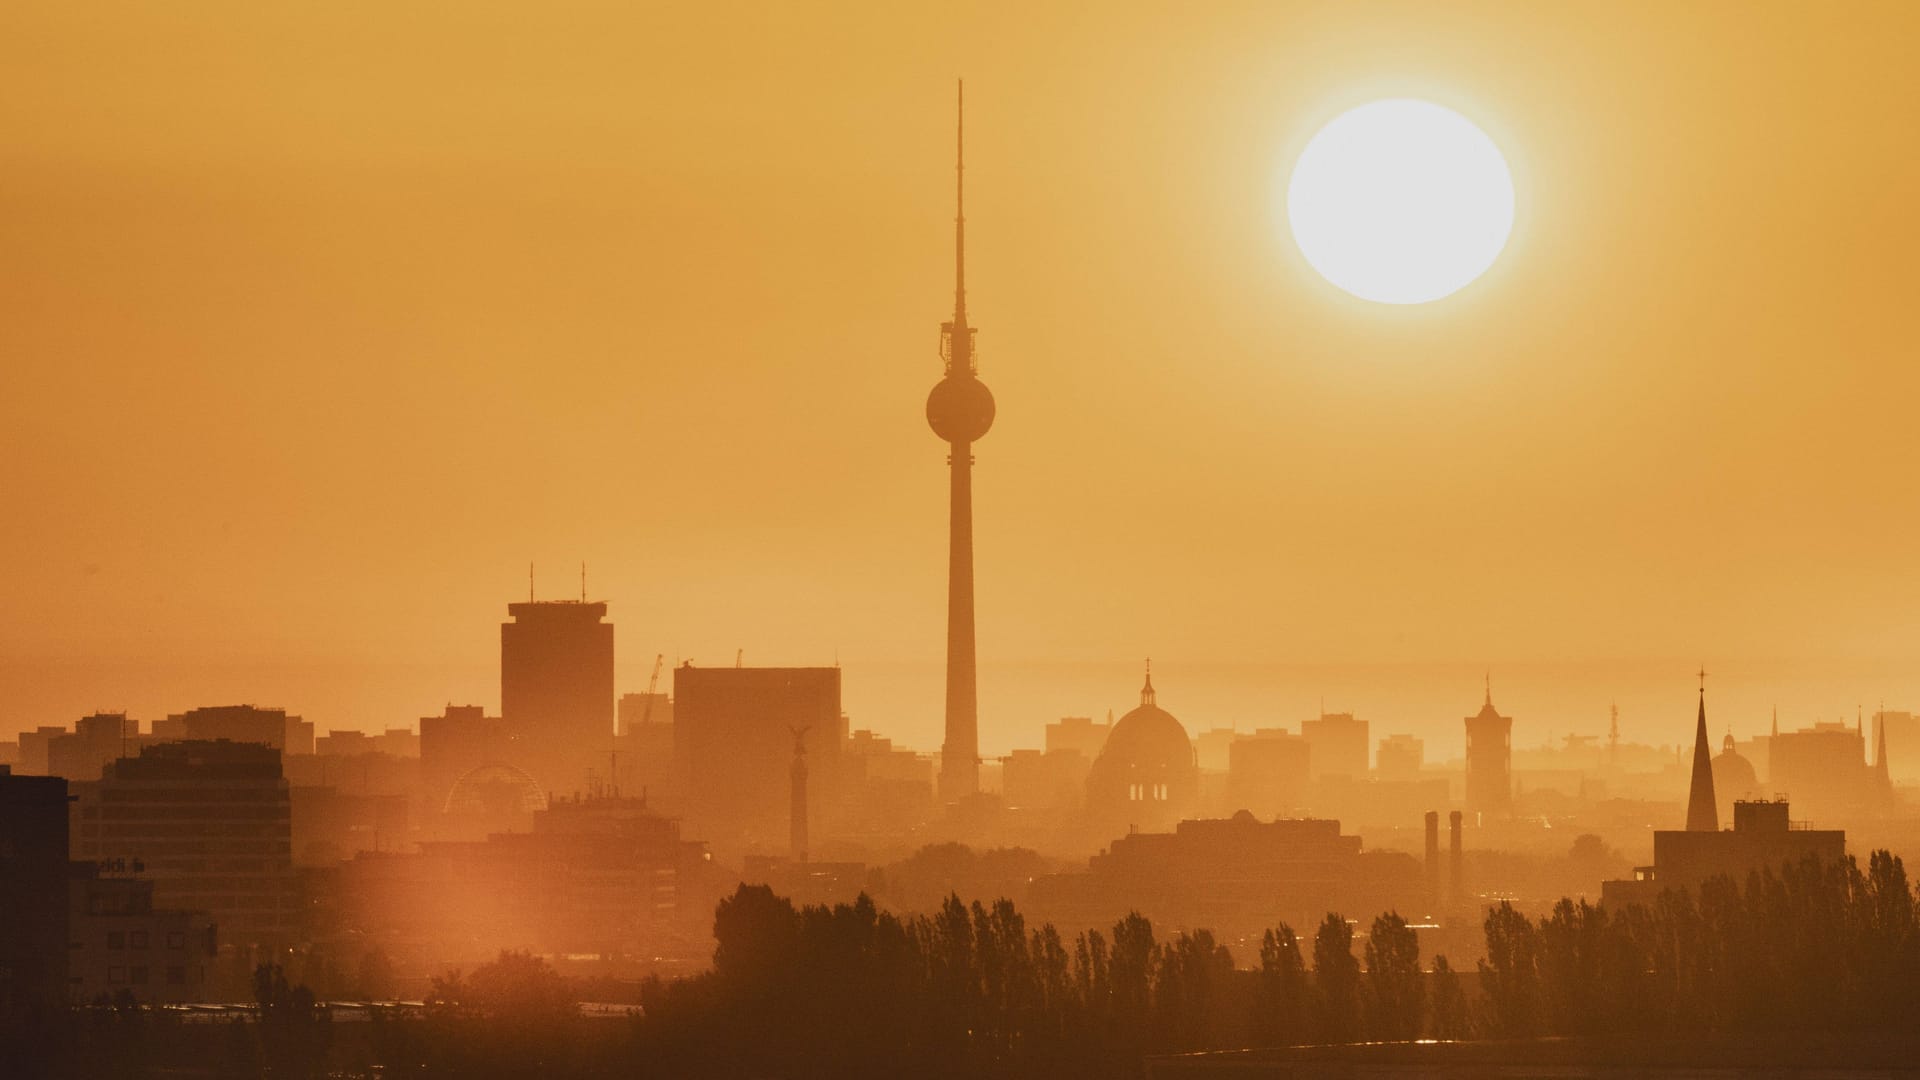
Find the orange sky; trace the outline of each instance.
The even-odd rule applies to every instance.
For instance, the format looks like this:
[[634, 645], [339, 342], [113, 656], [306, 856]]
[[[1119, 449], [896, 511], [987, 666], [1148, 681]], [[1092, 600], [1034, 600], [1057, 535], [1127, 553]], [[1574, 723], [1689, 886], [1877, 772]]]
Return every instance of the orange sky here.
[[[1790, 719], [1920, 703], [1920, 417], [1913, 296], [1920, 290], [1920, 79], [1912, 5], [1200, 5], [851, 8], [602, 4], [79, 5], [18, 0], [0, 10], [0, 732], [119, 706], [143, 716], [234, 699], [282, 704], [328, 727], [403, 723], [451, 700], [497, 703], [497, 625], [536, 559], [545, 596], [567, 595], [582, 558], [617, 623], [622, 689], [639, 689], [652, 656], [844, 665], [853, 720], [930, 748], [938, 742], [946, 498], [943, 449], [920, 416], [951, 291], [951, 79], [968, 77], [970, 307], [1000, 419], [978, 450], [976, 501], [984, 748], [1034, 744], [1048, 717], [1127, 706], [1151, 653], [1166, 703], [1189, 725], [1297, 723], [1319, 700], [1452, 742], [1490, 662], [1521, 742], [1603, 719], [1616, 696], [1631, 734], [1671, 738], [1689, 717], [1694, 664], [1715, 666], [1727, 715], [1751, 729], [1774, 699]], [[1332, 114], [1380, 96], [1421, 96], [1463, 111], [1499, 141], [1516, 171], [1520, 222], [1494, 271], [1453, 299], [1404, 310], [1355, 301], [1313, 275], [1275, 222], [1289, 156]]]

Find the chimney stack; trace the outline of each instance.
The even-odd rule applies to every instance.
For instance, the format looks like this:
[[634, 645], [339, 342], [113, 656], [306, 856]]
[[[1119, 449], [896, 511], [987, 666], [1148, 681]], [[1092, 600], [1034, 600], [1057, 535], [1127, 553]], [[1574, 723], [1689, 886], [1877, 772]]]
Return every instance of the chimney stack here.
[[1428, 901], [1433, 908], [1438, 909], [1442, 900], [1440, 888], [1441, 876], [1439, 846], [1439, 815], [1437, 811], [1428, 811], [1425, 815], [1425, 858], [1424, 867], [1427, 881]]
[[1450, 906], [1457, 906], [1463, 902], [1463, 862], [1462, 839], [1463, 815], [1461, 811], [1455, 810], [1450, 813], [1450, 869], [1449, 898]]

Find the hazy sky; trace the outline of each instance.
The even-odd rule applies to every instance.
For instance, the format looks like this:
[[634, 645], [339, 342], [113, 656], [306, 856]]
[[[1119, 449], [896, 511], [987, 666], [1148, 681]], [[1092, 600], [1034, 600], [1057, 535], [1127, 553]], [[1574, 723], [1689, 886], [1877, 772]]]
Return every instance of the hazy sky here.
[[[946, 513], [944, 450], [921, 416], [951, 287], [952, 78], [968, 78], [970, 310], [1000, 418], [976, 454], [982, 743], [1034, 745], [1048, 717], [1128, 706], [1152, 654], [1165, 703], [1189, 725], [1297, 723], [1319, 700], [1452, 742], [1490, 663], [1525, 744], [1621, 704], [1630, 733], [1671, 739], [1690, 716], [1693, 665], [1721, 669], [1717, 699], [1750, 728], [1774, 699], [1796, 718], [1920, 703], [1920, 374], [1916, 374], [1920, 81], [1913, 5], [1591, 4], [899, 5], [859, 7], [528, 3], [80, 4], [15, 0], [0, 11], [0, 733], [112, 706], [144, 716], [235, 699], [282, 704], [328, 727], [403, 723], [455, 700], [497, 705], [497, 625], [537, 561], [541, 596], [572, 594], [581, 560], [616, 621], [622, 689], [642, 688], [654, 652], [710, 663], [843, 663], [853, 721], [930, 748], [939, 742]], [[1420, 96], [1465, 112], [1501, 145], [1515, 171], [1520, 216], [1506, 254], [1480, 283], [1439, 304], [1390, 309], [1343, 295], [1305, 266], [1276, 214], [1291, 155], [1333, 114], [1380, 96]]]

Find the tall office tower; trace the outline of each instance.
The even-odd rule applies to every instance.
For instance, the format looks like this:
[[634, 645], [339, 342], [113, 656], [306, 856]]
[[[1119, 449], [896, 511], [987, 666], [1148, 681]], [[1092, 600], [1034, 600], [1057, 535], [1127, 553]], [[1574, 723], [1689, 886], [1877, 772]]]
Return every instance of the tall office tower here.
[[1317, 719], [1304, 720], [1301, 725], [1301, 733], [1311, 748], [1312, 771], [1314, 776], [1345, 776], [1355, 780], [1365, 780], [1368, 774], [1369, 744], [1369, 722], [1357, 719], [1350, 713], [1324, 713]]
[[68, 874], [69, 837], [68, 782], [60, 777], [14, 776], [6, 766], [0, 766], [0, 1017], [20, 1016], [32, 1005], [56, 1008], [67, 1002], [69, 919]]
[[512, 603], [507, 607], [513, 621], [501, 625], [501, 719], [523, 760], [505, 762], [529, 772], [548, 793], [556, 795], [587, 790], [589, 775], [607, 776], [615, 733], [614, 627], [604, 620], [607, 604], [580, 600]]
[[1477, 813], [1507, 813], [1512, 806], [1511, 763], [1511, 718], [1499, 714], [1492, 705], [1489, 676], [1483, 707], [1476, 715], [1466, 718], [1466, 757], [1465, 802], [1468, 809]]
[[948, 629], [944, 741], [941, 755], [940, 798], [949, 802], [975, 795], [979, 789], [979, 766], [972, 537], [971, 446], [989, 431], [996, 411], [993, 396], [977, 375], [974, 351], [974, 329], [968, 324], [965, 303], [964, 262], [964, 122], [958, 128], [956, 174], [956, 283], [954, 318], [942, 325], [941, 349], [945, 375], [928, 396], [925, 412], [931, 429], [950, 446], [950, 541]]
[[774, 846], [790, 839], [791, 790], [795, 731], [805, 732], [814, 807], [830, 806], [846, 731], [841, 709], [841, 684], [839, 668], [697, 668], [688, 663], [674, 669], [674, 752], [683, 787], [685, 815], [697, 832], [728, 851], [755, 845]]
[[162, 908], [202, 910], [212, 914], [222, 941], [244, 944], [285, 944], [295, 935], [300, 915], [292, 859], [290, 794], [279, 751], [263, 744], [223, 741], [169, 742], [143, 748], [138, 756], [109, 763], [99, 781], [74, 785], [79, 795], [73, 844], [75, 858], [144, 868], [141, 872], [155, 883], [154, 904]]

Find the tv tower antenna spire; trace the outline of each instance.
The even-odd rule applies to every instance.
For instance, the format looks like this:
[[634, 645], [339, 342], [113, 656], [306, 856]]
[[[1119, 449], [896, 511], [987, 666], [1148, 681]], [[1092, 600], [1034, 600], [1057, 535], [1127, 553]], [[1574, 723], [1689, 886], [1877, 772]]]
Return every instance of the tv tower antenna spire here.
[[979, 791], [979, 761], [972, 537], [971, 446], [989, 431], [996, 411], [992, 394], [977, 377], [973, 348], [975, 331], [966, 320], [964, 271], [964, 83], [957, 85], [956, 128], [955, 304], [952, 319], [941, 326], [941, 354], [945, 371], [926, 401], [926, 417], [935, 434], [949, 444], [950, 490], [949, 584], [945, 724], [939, 788], [942, 800], [950, 802], [970, 797]]

